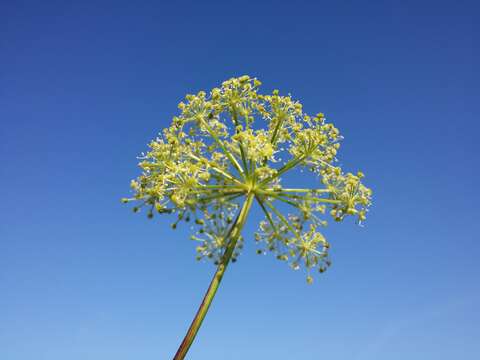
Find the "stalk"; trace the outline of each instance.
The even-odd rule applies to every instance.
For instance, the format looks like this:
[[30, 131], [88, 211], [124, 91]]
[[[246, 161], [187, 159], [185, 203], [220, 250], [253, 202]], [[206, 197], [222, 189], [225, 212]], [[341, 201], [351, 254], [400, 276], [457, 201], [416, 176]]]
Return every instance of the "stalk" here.
[[232, 225], [226, 237], [231, 239], [230, 240], [218, 266], [216, 272], [211, 281], [210, 285], [196, 314], [192, 322], [186, 335], [172, 360], [183, 360], [185, 357], [196, 335], [211, 304], [231, 258], [242, 229], [245, 223], [253, 201], [254, 194], [249, 192], [239, 214]]

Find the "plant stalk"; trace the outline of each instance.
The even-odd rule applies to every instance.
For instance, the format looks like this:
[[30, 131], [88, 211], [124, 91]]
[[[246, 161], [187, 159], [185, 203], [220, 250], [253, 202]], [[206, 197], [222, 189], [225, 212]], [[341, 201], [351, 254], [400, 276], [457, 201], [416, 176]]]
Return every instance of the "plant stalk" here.
[[230, 240], [210, 284], [210, 285], [196, 314], [190, 326], [186, 335], [172, 360], [183, 360], [185, 357], [196, 335], [211, 304], [231, 258], [242, 229], [245, 223], [254, 198], [254, 194], [250, 192], [247, 197], [242, 207], [240, 212], [231, 227], [226, 237], [231, 239]]

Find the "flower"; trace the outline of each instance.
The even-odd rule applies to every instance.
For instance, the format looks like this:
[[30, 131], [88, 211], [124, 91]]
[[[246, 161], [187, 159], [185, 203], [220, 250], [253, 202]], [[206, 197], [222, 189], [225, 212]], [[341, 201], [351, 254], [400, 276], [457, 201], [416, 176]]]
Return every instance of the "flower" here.
[[[123, 202], [136, 201], [135, 211], [147, 206], [147, 215], [152, 218], [154, 213], [176, 213], [177, 219], [171, 226], [176, 229], [178, 222], [192, 220], [198, 229], [191, 238], [197, 242], [197, 259], [208, 258], [220, 265], [229, 245], [229, 237], [241, 199], [247, 197], [255, 198], [265, 216], [254, 238], [260, 246], [259, 253], [271, 250], [281, 261], [289, 261], [292, 268], [306, 267], [308, 273], [307, 282], [312, 283], [311, 268], [323, 273], [330, 264], [328, 254], [329, 244], [319, 229], [327, 225], [325, 217], [328, 213], [338, 222], [350, 215], [356, 216], [359, 222], [364, 221], [371, 202], [371, 191], [361, 182], [363, 174], [344, 173], [336, 164], [341, 137], [337, 128], [326, 120], [322, 112], [312, 117], [303, 112], [303, 106], [289, 95], [283, 97], [277, 89], [270, 96], [259, 93], [260, 81], [246, 75], [228, 80], [209, 92], [200, 91], [195, 95], [189, 94], [179, 105], [180, 114], [174, 117], [171, 125], [149, 144], [149, 151], [140, 157], [141, 175], [130, 184], [134, 195]], [[319, 188], [289, 188], [282, 185], [282, 175], [300, 169], [310, 170], [313, 178], [318, 177]], [[242, 249], [242, 239], [239, 235], [231, 255], [234, 261]], [[293, 212], [283, 213], [284, 206], [290, 207]]]

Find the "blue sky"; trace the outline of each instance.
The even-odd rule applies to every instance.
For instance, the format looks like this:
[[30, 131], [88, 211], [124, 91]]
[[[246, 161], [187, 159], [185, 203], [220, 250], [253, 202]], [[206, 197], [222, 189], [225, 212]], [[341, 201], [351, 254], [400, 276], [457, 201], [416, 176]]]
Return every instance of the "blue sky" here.
[[307, 113], [324, 112], [345, 136], [339, 156], [341, 165], [350, 171], [362, 170], [374, 192], [374, 206], [363, 229], [349, 221], [329, 227], [327, 235], [332, 245], [333, 267], [308, 287], [303, 273], [295, 272], [271, 256], [257, 256], [251, 236], [259, 219], [256, 209], [245, 228], [246, 247], [239, 261], [230, 267], [189, 355], [189, 359], [294, 359], [317, 360], [474, 359], [480, 354], [478, 183], [478, 116], [479, 6], [474, 2], [461, 1], [197, 2], [134, 2], [130, 1], [36, 2], [13, 1], [0, 7], [0, 147], [2, 200], [0, 204], [0, 356], [1, 360], [171, 359], [193, 316], [215, 269], [210, 263], [197, 263], [187, 228], [170, 229], [168, 216], [150, 221], [133, 213], [118, 200], [129, 194], [129, 181], [138, 174], [136, 157], [177, 112], [176, 105], [186, 93], [212, 88], [227, 78], [247, 74], [261, 78], [266, 92], [276, 88], [301, 100]]

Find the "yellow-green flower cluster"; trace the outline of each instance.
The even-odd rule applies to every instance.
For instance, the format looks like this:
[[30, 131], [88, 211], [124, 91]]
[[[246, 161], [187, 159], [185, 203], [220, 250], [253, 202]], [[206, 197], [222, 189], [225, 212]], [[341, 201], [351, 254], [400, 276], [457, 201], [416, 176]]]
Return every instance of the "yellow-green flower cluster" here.
[[[177, 213], [176, 227], [179, 221], [191, 221], [199, 227], [192, 239], [199, 242], [197, 248], [198, 258], [208, 258], [218, 263], [226, 249], [232, 221], [238, 208], [238, 200], [253, 195], [265, 215], [255, 239], [265, 247], [258, 251], [272, 250], [280, 260], [289, 260], [293, 268], [302, 266], [322, 272], [329, 266], [328, 253], [329, 246], [319, 229], [327, 224], [323, 215], [328, 211], [337, 222], [349, 215], [355, 215], [359, 221], [364, 221], [371, 198], [371, 191], [361, 183], [362, 174], [344, 174], [340, 168], [334, 165], [341, 138], [338, 130], [320, 113], [313, 117], [304, 113], [301, 104], [289, 96], [282, 96], [277, 89], [271, 94], [259, 94], [260, 80], [247, 76], [230, 79], [208, 92], [201, 91], [194, 95], [187, 95], [179, 105], [180, 113], [174, 117], [171, 126], [149, 145], [149, 151], [141, 157], [140, 166], [142, 173], [137, 179], [132, 181], [133, 197], [123, 201], [136, 201], [135, 211], [147, 206], [147, 216], [152, 217], [154, 212]], [[284, 187], [281, 180], [283, 175], [299, 168], [307, 168], [320, 178], [322, 187], [310, 189]], [[241, 240], [235, 249], [233, 259], [237, 257], [242, 246]], [[290, 207], [293, 211], [285, 214], [279, 204]]]
[[354, 176], [351, 172], [343, 175], [340, 168], [336, 167], [334, 168], [327, 168], [322, 171], [323, 174], [322, 181], [328, 190], [331, 199], [338, 202], [332, 206], [330, 213], [335, 220], [339, 221], [343, 220], [346, 215], [356, 215], [360, 223], [366, 219], [366, 214], [371, 201], [372, 191], [360, 182], [364, 175], [360, 171]]
[[[229, 238], [229, 233], [235, 214], [235, 212], [238, 208], [237, 204], [220, 200], [219, 199], [211, 209], [206, 209], [202, 212], [203, 218], [197, 218], [194, 223], [198, 225], [198, 229], [195, 234], [191, 236], [191, 240], [198, 242], [197, 249], [197, 261], [206, 258], [211, 259], [217, 266], [220, 262], [222, 257], [227, 247]], [[240, 236], [236, 244], [235, 249], [232, 255], [232, 261], [235, 262], [243, 246], [243, 237]]]

